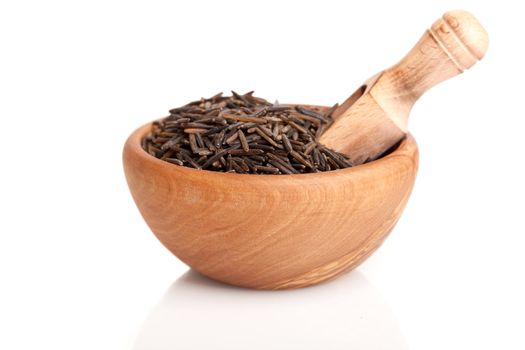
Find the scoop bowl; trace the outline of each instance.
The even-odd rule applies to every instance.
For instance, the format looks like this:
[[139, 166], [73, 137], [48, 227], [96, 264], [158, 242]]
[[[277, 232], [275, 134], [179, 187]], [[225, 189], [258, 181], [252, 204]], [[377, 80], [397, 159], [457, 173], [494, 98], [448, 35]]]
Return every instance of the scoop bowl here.
[[294, 175], [253, 175], [215, 172], [178, 166], [153, 157], [141, 148], [141, 139], [151, 130], [151, 122], [133, 132], [125, 144], [123, 156], [125, 174], [132, 196], [147, 224], [162, 244], [181, 260], [199, 273], [222, 282], [243, 287], [262, 289], [283, 289], [309, 286], [335, 277], [356, 267], [378, 248], [396, 224], [410, 195], [416, 176], [418, 164], [418, 147], [410, 134], [389, 154], [375, 161], [351, 168], [326, 172]]

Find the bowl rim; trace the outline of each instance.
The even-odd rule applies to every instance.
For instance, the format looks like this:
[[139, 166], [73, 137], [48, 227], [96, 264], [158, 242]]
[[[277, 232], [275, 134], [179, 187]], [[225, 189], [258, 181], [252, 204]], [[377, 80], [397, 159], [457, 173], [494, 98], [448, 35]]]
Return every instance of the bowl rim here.
[[125, 143], [124, 150], [124, 155], [128, 150], [134, 153], [143, 160], [154, 164], [167, 170], [171, 169], [189, 175], [206, 174], [206, 176], [214, 176], [219, 178], [238, 179], [256, 178], [273, 179], [310, 179], [322, 177], [355, 173], [361, 170], [384, 166], [394, 158], [403, 155], [409, 156], [414, 153], [417, 158], [418, 147], [414, 137], [408, 132], [406, 136], [397, 146], [394, 150], [382, 157], [373, 161], [348, 168], [312, 173], [288, 174], [245, 174], [221, 172], [203, 169], [197, 169], [189, 167], [176, 165], [152, 156], [142, 148], [142, 139], [151, 129], [153, 123], [160, 119], [156, 119], [143, 125], [132, 132]]

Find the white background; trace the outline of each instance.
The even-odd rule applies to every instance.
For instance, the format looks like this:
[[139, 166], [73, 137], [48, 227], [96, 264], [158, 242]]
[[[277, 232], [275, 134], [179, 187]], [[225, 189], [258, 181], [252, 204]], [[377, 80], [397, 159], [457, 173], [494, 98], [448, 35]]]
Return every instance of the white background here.
[[[1, 1], [0, 12], [0, 349], [405, 349], [525, 349], [524, 160], [524, 32], [519, 1], [384, 1], [326, 1], [316, 2], [144, 1]], [[457, 8], [469, 9], [488, 30], [491, 42], [487, 56], [468, 72], [434, 88], [418, 102], [411, 115], [410, 128], [419, 143], [421, 163], [417, 183], [402, 219], [381, 249], [355, 271], [331, 283], [303, 290], [271, 293], [242, 290], [214, 283], [191, 273], [154, 238], [140, 216], [127, 189], [121, 165], [121, 148], [131, 130], [193, 99], [232, 89], [243, 92], [255, 89], [259, 96], [279, 101], [330, 105], [344, 100], [363, 80], [401, 59], [428, 26], [445, 11]]]

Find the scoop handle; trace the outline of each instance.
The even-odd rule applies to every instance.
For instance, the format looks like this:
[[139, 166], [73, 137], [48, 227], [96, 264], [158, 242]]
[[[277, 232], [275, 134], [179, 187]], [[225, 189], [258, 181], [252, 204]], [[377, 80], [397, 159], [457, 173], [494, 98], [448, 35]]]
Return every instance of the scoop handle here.
[[371, 92], [386, 113], [391, 115], [394, 122], [405, 131], [409, 112], [415, 101], [425, 92], [435, 85], [459, 74], [472, 66], [485, 55], [488, 47], [488, 34], [475, 17], [467, 11], [455, 10], [446, 13], [436, 21], [432, 25], [424, 34], [416, 45], [400, 62], [383, 72]]

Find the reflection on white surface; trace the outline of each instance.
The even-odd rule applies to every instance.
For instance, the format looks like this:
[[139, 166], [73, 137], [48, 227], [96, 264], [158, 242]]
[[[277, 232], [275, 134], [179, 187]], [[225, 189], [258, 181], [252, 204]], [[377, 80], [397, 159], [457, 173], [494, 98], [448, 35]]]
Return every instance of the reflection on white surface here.
[[258, 291], [238, 288], [214, 282], [190, 270], [173, 283], [141, 327], [134, 346], [134, 350], [169, 349], [314, 349], [408, 349], [394, 316], [377, 291], [363, 275], [356, 271], [324, 284], [303, 289], [282, 291]]

